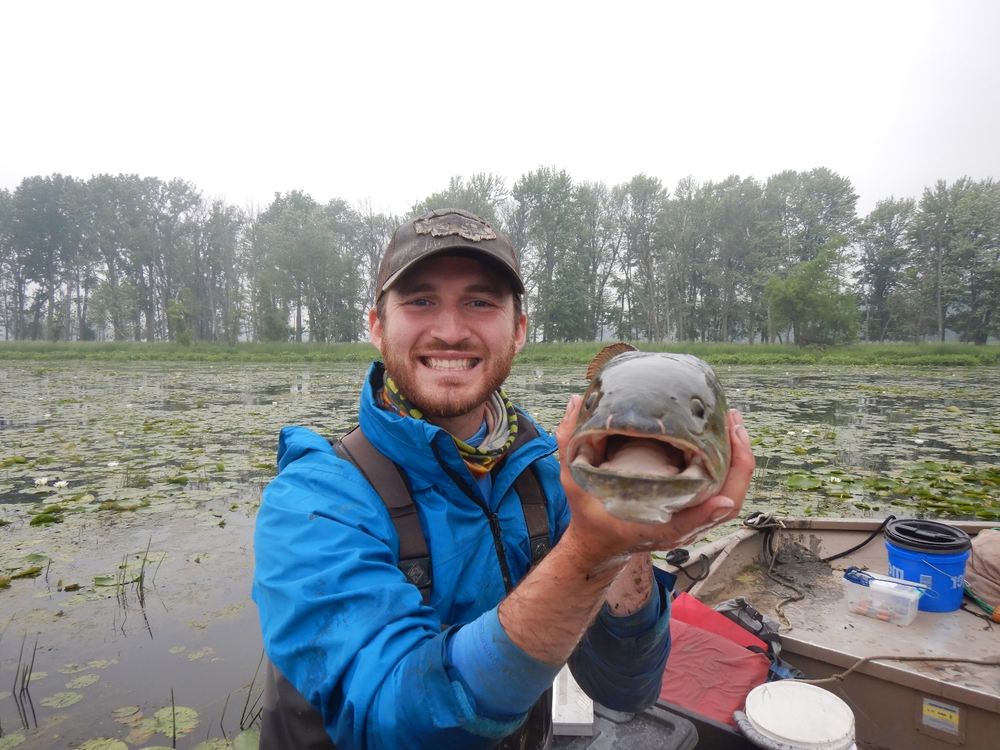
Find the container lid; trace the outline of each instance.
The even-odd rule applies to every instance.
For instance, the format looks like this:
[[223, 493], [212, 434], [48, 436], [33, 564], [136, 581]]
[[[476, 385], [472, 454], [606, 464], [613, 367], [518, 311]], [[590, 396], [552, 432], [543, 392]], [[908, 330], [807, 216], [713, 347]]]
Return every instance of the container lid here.
[[899, 519], [888, 522], [885, 531], [885, 538], [895, 546], [911, 551], [943, 554], [964, 552], [972, 547], [970, 537], [962, 530], [936, 521], [912, 519]]
[[763, 736], [779, 743], [809, 750], [849, 750], [854, 744], [855, 719], [850, 707], [838, 696], [817, 686], [792, 680], [782, 680], [763, 684], [753, 689], [747, 696], [745, 714], [752, 727]]

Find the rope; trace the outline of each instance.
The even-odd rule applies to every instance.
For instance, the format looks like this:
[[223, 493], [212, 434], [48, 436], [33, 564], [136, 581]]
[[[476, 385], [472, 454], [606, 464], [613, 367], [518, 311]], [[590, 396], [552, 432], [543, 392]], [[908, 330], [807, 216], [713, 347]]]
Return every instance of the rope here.
[[769, 564], [765, 574], [778, 584], [794, 591], [795, 595], [782, 600], [775, 606], [775, 612], [782, 624], [778, 632], [789, 632], [794, 628], [782, 609], [788, 604], [805, 598], [805, 593], [774, 570], [777, 559], [774, 549], [773, 540], [775, 530], [786, 528], [784, 523], [778, 518], [771, 514], [758, 511], [750, 514], [742, 524], [763, 534], [762, 546], [765, 560]]
[[758, 511], [752, 513], [743, 521], [743, 525], [759, 531], [764, 531], [778, 529], [784, 529], [785, 525], [781, 520], [772, 514]]
[[836, 674], [828, 678], [798, 680], [803, 683], [817, 685], [844, 681], [847, 677], [866, 663], [872, 661], [903, 661], [926, 662], [947, 662], [996, 667], [1000, 667], [1000, 656], [981, 659], [958, 658], [949, 656], [921, 656], [875, 655], [860, 659], [856, 663], [843, 673]]
[[820, 562], [830, 562], [850, 554], [860, 549], [868, 544], [883, 531], [889, 522], [896, 519], [895, 515], [890, 515], [885, 518], [877, 529], [865, 540], [859, 544], [847, 550], [821, 559]]

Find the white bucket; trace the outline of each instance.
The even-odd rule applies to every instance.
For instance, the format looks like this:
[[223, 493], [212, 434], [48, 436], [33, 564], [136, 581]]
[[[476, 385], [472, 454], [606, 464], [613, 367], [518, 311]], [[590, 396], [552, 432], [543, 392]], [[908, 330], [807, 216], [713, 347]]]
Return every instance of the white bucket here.
[[745, 714], [752, 727], [763, 736], [780, 743], [808, 750], [854, 750], [855, 721], [853, 713], [848, 705], [834, 694], [817, 686], [790, 679], [766, 683], [752, 690], [747, 696]]

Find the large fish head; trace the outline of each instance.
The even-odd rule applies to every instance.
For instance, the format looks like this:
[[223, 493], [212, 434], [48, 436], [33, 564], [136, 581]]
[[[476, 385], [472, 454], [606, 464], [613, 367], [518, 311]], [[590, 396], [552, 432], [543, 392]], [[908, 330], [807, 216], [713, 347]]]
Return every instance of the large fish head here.
[[624, 520], [657, 523], [667, 522], [675, 511], [701, 503], [719, 490], [728, 470], [730, 458], [725, 395], [712, 368], [700, 358], [685, 354], [639, 352], [626, 345], [611, 345], [619, 348], [593, 373], [603, 356], [599, 355], [592, 365], [592, 379], [584, 397], [577, 425], [568, 445], [568, 461], [572, 478], [589, 493], [603, 500], [609, 513]]

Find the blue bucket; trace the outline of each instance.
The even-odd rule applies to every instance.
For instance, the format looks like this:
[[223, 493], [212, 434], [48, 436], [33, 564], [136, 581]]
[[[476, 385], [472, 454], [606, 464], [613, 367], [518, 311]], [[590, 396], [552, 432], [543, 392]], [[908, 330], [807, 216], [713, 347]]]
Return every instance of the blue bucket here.
[[964, 576], [966, 563], [970, 555], [971, 540], [963, 530], [934, 521], [903, 519], [891, 521], [885, 528], [885, 543], [887, 550], [890, 576], [919, 583], [929, 591], [919, 599], [918, 609], [922, 611], [947, 612], [959, 609], [964, 593]]

